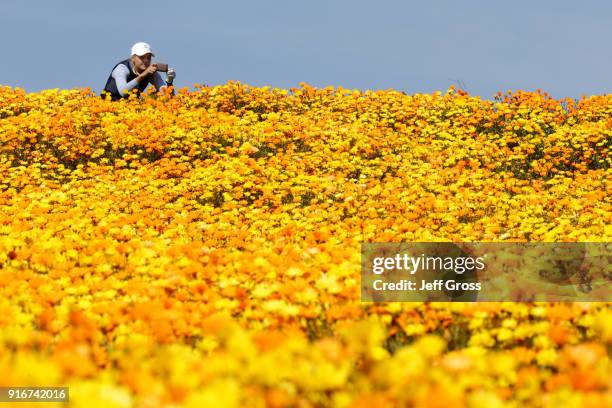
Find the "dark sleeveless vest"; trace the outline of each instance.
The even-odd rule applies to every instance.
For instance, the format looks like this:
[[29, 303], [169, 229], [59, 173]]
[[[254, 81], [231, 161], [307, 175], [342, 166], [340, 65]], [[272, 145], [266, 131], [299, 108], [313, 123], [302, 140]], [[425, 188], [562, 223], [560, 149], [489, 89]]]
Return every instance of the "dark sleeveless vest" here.
[[[128, 83], [137, 77], [133, 72], [131, 68], [129, 59], [120, 62], [113, 67], [105, 85], [104, 90], [111, 95], [111, 100], [118, 100], [122, 98], [126, 98], [130, 95], [128, 94], [121, 95], [117, 87], [115, 79], [112, 76], [112, 71], [119, 65], [123, 65], [127, 67], [129, 74], [126, 81]], [[138, 96], [150, 84], [149, 77], [150, 76], [146, 76], [137, 86], [138, 91], [137, 92]], [[104, 95], [104, 92], [101, 94]]]

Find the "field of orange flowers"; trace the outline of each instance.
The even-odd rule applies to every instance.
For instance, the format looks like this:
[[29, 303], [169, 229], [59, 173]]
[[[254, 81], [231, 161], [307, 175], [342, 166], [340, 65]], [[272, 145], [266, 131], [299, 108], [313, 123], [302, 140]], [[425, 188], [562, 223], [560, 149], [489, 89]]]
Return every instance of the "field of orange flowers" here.
[[304, 84], [290, 90], [251, 87], [231, 82], [222, 86], [180, 90], [175, 96], [152, 95], [114, 103], [93, 95], [89, 90], [51, 90], [34, 93], [0, 86], [0, 386], [70, 386], [70, 406], [79, 407], [446, 407], [612, 407], [612, 303], [361, 303], [360, 298], [360, 246], [361, 242], [464, 241], [567, 241], [608, 242], [612, 236], [612, 157], [612, 95], [558, 101], [541, 92], [500, 94], [490, 102], [453, 89], [441, 93], [408, 95], [394, 91], [361, 91], [338, 88], [317, 89]]

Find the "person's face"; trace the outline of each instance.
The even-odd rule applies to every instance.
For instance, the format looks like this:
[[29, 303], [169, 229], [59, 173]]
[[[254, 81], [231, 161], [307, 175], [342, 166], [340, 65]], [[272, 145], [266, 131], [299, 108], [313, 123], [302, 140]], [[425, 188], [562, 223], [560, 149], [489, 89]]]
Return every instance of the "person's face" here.
[[151, 65], [151, 60], [152, 54], [148, 53], [142, 56], [133, 55], [133, 59], [132, 60], [136, 70], [140, 72], [143, 71]]

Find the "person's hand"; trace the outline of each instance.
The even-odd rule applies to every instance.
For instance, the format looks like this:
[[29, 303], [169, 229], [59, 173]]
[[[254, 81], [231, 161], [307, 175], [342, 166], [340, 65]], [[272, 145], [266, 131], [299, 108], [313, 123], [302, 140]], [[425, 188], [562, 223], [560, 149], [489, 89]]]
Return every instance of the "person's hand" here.
[[157, 64], [152, 64], [143, 71], [143, 73], [145, 76], [154, 74], [157, 70]]
[[175, 70], [173, 68], [169, 68], [167, 74], [166, 73], [167, 78], [166, 82], [170, 85], [174, 82], [173, 81], [176, 76]]
[[152, 64], [139, 74], [138, 78], [138, 82], [148, 76], [154, 74], [157, 70], [157, 66], [156, 64]]

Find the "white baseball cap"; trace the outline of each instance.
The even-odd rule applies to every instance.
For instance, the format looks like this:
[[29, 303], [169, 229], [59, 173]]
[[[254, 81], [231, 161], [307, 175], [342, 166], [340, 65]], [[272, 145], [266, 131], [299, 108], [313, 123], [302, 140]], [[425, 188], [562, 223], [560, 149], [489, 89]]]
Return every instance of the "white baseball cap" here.
[[148, 53], [151, 53], [153, 57], [155, 56], [153, 53], [149, 44], [144, 42], [137, 42], [132, 46], [131, 51], [131, 55], [143, 56], [144, 55]]

